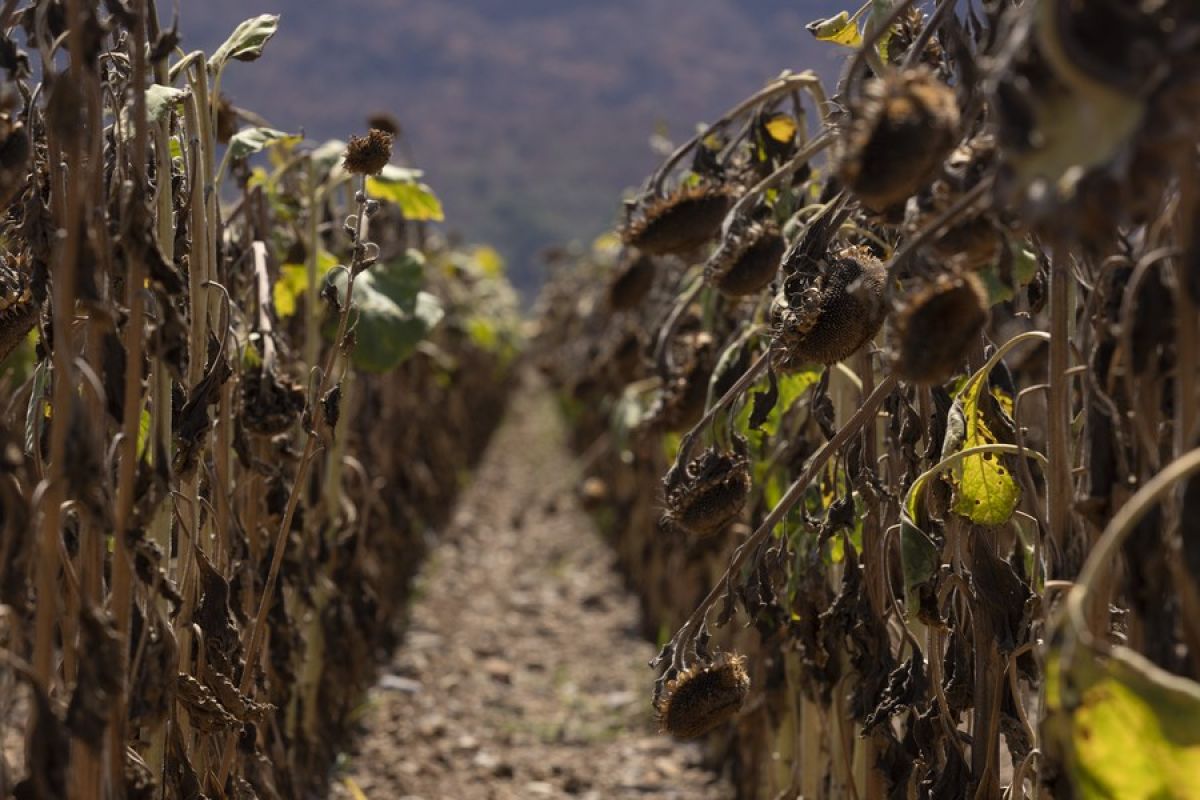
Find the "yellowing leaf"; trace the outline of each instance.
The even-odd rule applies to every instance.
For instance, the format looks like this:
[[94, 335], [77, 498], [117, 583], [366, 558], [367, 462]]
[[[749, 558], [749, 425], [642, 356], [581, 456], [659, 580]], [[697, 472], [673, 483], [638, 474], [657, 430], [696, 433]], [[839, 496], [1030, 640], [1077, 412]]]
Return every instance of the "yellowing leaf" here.
[[417, 221], [444, 221], [444, 215], [441, 203], [430, 187], [418, 181], [421, 172], [389, 165], [377, 176], [369, 177], [366, 182], [367, 194], [374, 198], [396, 203], [407, 219]]
[[765, 127], [771, 138], [778, 142], [784, 143], [791, 142], [797, 131], [798, 127], [794, 118], [787, 114], [780, 113], [775, 115], [765, 123]]
[[591, 247], [591, 252], [596, 256], [600, 258], [609, 257], [615, 257], [620, 251], [622, 244], [620, 236], [615, 231], [608, 231], [597, 236], [593, 241]]
[[493, 352], [499, 347], [499, 334], [494, 323], [482, 315], [476, 315], [467, 320], [466, 325], [468, 336], [475, 345], [488, 352]]
[[[289, 263], [281, 266], [280, 275], [273, 287], [273, 302], [277, 316], [281, 319], [291, 316], [296, 312], [298, 298], [304, 294], [308, 287], [308, 270], [306, 264]], [[320, 250], [317, 257], [317, 277], [319, 282], [337, 263], [337, 259], [329, 252]]]
[[862, 38], [856, 23], [845, 10], [833, 17], [812, 22], [806, 26], [816, 39], [849, 47], [856, 47], [862, 44]]
[[349, 792], [353, 800], [368, 800], [367, 796], [353, 779], [349, 777], [344, 777], [344, 784]]
[[482, 245], [474, 248], [473, 255], [475, 261], [484, 275], [494, 278], [502, 276], [505, 268], [505, 261], [498, 251], [490, 246]]
[[[1001, 525], [1008, 521], [1020, 500], [1020, 487], [1008, 468], [996, 453], [981, 453], [965, 456], [954, 470], [955, 493], [952, 508], [954, 512], [982, 525]], [[982, 388], [987, 384], [986, 375], [976, 373], [956, 399], [952, 414], [951, 425], [960, 424], [963, 438], [956, 450], [998, 443], [997, 439], [986, 423], [981, 405]]]
[[260, 166], [255, 166], [251, 171], [251, 173], [247, 180], [247, 184], [248, 188], [256, 188], [262, 186], [266, 186], [270, 181], [270, 177], [265, 169]]
[[1106, 656], [1079, 644], [1068, 664], [1055, 652], [1047, 662], [1047, 736], [1065, 756], [1067, 773], [1077, 796], [1083, 800], [1107, 798], [1126, 800], [1182, 800], [1200, 797], [1200, 684], [1168, 673], [1127, 648], [1117, 647]]

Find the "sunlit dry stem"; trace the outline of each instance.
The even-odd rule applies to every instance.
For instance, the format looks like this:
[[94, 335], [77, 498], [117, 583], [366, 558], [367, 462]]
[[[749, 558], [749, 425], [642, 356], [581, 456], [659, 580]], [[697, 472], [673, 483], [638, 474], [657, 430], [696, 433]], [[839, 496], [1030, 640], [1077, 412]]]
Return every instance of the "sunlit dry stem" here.
[[[130, 310], [124, 333], [126, 358], [121, 447], [114, 525], [111, 602], [118, 633], [126, 643], [122, 651], [127, 654], [132, 612], [132, 565], [126, 537], [135, 494], [138, 437], [142, 406], [142, 369], [144, 341], [145, 292], [144, 287], [146, 267], [142, 246], [127, 247], [129, 268], [126, 277], [126, 304]], [[133, 68], [132, 74], [133, 124], [132, 159], [134, 184], [130, 202], [144, 205], [148, 152], [148, 129], [145, 104], [147, 75], [144, 43], [146, 39], [145, 0], [136, 0], [131, 53]], [[107, 741], [110, 773], [114, 775], [122, 775], [125, 756], [126, 716], [130, 676], [127, 663], [122, 663], [122, 689], [114, 694], [110, 706], [110, 734]]]
[[[1177, 258], [1172, 261], [1174, 281], [1174, 295], [1177, 306], [1175, 324], [1176, 367], [1175, 388], [1175, 408], [1173, 454], [1178, 457], [1196, 443], [1197, 394], [1200, 372], [1200, 328], [1197, 321], [1196, 304], [1190, 292], [1187, 259]], [[1194, 669], [1200, 672], [1200, 588], [1187, 568], [1182, 535], [1186, 535], [1184, 487], [1180, 486], [1169, 502], [1170, 520], [1168, 545], [1173, 555], [1167, 559], [1173, 584], [1180, 599], [1182, 611], [1179, 615]], [[1175, 222], [1180, 240], [1196, 244], [1196, 233], [1192, 228], [1200, 203], [1200, 170], [1194, 166], [1180, 180], [1180, 192]]]
[[[1049, 394], [1047, 450], [1050, 461], [1047, 478], [1047, 516], [1049, 537], [1054, 546], [1054, 557], [1061, 559], [1069, 538], [1071, 490], [1070, 422], [1071, 410], [1070, 381], [1064, 374], [1069, 367], [1068, 316], [1071, 312], [1068, 302], [1068, 256], [1060, 250], [1055, 252], [1050, 271], [1050, 329], [1048, 373]], [[1056, 569], [1049, 577], [1060, 577]]]
[[1066, 598], [1067, 624], [1064, 632], [1066, 637], [1063, 647], [1064, 671], [1068, 669], [1069, 660], [1073, 655], [1076, 641], [1104, 648], [1106, 637], [1103, 629], [1090, 625], [1085, 611], [1090, 593], [1101, 578], [1111, 572], [1121, 546], [1148, 512], [1181, 482], [1200, 472], [1200, 446], [1177, 458], [1145, 483], [1114, 515], [1091, 550], [1077, 578], [1069, 590]]
[[[1137, 303], [1143, 283], [1148, 278], [1152, 267], [1175, 254], [1174, 248], [1155, 248], [1142, 255], [1135, 264], [1124, 286], [1121, 297], [1120, 320], [1136, 320]], [[1129, 406], [1138, 409], [1142, 386], [1137, 379], [1133, 345], [1133, 324], [1122, 324], [1117, 331], [1117, 339], [1121, 355], [1121, 372]], [[1139, 437], [1145, 455], [1154, 467], [1158, 464], [1158, 451], [1157, 436], [1144, 414], [1130, 414], [1132, 424]]]
[[[331, 381], [346, 332], [352, 307], [353, 290], [363, 252], [363, 238], [366, 228], [366, 214], [365, 176], [361, 180], [353, 246], [354, 255], [347, 275], [346, 290], [335, 336], [319, 378], [317, 390], [311, 399], [311, 425], [278, 531], [274, 540], [271, 562], [245, 651], [245, 665], [238, 687], [241, 693], [253, 699], [254, 680], [259, 654], [266, 634], [266, 618], [270, 609], [293, 518], [307, 482], [308, 472], [316, 455], [320, 429], [324, 423], [324, 406], [321, 400], [332, 385]], [[236, 736], [231, 732], [226, 738], [219, 774], [219, 784], [223, 786], [231, 771], [235, 754]]]
[[[61, 534], [61, 507], [65, 497], [64, 461], [66, 453], [66, 438], [75, 399], [72, 336], [76, 297], [76, 268], [81, 246], [80, 227], [90, 166], [83, 158], [79, 136], [72, 137], [64, 154], [57, 139], [48, 131], [53, 212], [65, 232], [52, 264], [53, 316], [56, 344], [53, 351], [52, 423], [50, 433], [50, 462], [38, 542], [38, 601], [35, 612], [34, 671], [43, 690], [49, 691], [54, 677], [54, 645], [58, 597], [57, 574], [59, 565], [58, 540]], [[71, 47], [70, 69], [73, 80], [82, 83], [83, 45], [80, 27], [73, 24], [68, 31]], [[75, 179], [66, 182], [60, 168], [60, 155]], [[53, 63], [44, 63], [46, 75], [53, 74]], [[76, 0], [67, 9], [78, 12]]]

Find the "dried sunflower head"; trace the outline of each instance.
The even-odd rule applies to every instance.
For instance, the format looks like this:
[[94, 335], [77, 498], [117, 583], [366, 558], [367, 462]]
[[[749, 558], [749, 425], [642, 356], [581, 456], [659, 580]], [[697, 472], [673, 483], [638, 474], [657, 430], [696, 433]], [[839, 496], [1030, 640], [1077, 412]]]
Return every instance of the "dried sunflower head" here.
[[775, 299], [771, 312], [773, 326], [772, 365], [780, 371], [791, 371], [813, 363], [828, 365], [846, 359], [874, 337], [886, 315], [884, 292], [887, 272], [883, 264], [864, 247], [848, 247], [836, 254], [805, 265], [788, 276]]
[[753, 223], [742, 230], [730, 233], [709, 259], [705, 268], [705, 280], [724, 294], [735, 297], [757, 293], [768, 286], [775, 277], [786, 249], [786, 243], [778, 227], [770, 223]]
[[284, 433], [298, 420], [306, 405], [305, 393], [302, 387], [265, 368], [247, 370], [241, 379], [242, 401], [242, 425], [250, 432], [268, 436]]
[[[913, 7], [906, 11], [893, 28], [885, 47], [888, 65], [902, 63], [924, 27], [926, 16], [920, 9]], [[935, 70], [941, 65], [943, 50], [935, 35], [927, 41], [917, 61]]]
[[28, 277], [0, 258], [0, 360], [4, 359], [21, 341], [36, 322], [38, 310]]
[[[15, 118], [7, 111], [0, 111], [0, 204], [7, 205], [22, 189], [29, 179], [29, 162], [33, 152], [32, 141], [24, 124]], [[3, 95], [0, 95], [0, 103], [3, 103]]]
[[667, 509], [663, 520], [700, 538], [718, 534], [739, 517], [747, 499], [751, 485], [748, 460], [744, 452], [732, 452], [710, 447], [687, 464], [682, 474], [673, 479], [670, 475], [665, 483]]
[[639, 217], [626, 224], [620, 232], [624, 243], [650, 255], [685, 254], [717, 237], [722, 222], [732, 203], [732, 193], [728, 188], [709, 184], [702, 185], [678, 189], [673, 193], [650, 204]]
[[608, 351], [606, 360], [612, 372], [621, 383], [630, 383], [638, 377], [643, 367], [643, 351], [644, 343], [639, 330], [636, 326], [632, 326], [622, 332]]
[[[945, 163], [942, 175], [908, 205], [905, 222], [906, 231], [912, 235], [923, 229], [974, 187], [994, 168], [996, 152], [994, 138], [989, 135], [980, 135], [958, 146]], [[994, 264], [999, 257], [1003, 244], [1003, 236], [993, 212], [979, 211], [963, 218], [952, 225], [926, 247], [931, 255], [952, 269], [980, 270]]]
[[703, 417], [707, 401], [709, 381], [716, 364], [718, 354], [715, 341], [708, 333], [694, 332], [681, 336], [674, 347], [677, 353], [676, 365], [672, 373], [664, 383], [658, 397], [648, 413], [646, 424], [651, 427], [674, 431], [685, 429], [693, 425]]
[[942, 383], [961, 367], [972, 345], [988, 319], [987, 291], [973, 273], [941, 275], [932, 283], [912, 293], [894, 318], [892, 371], [904, 380], [925, 385]]
[[1177, 31], [1196, 27], [1195, 3], [1128, 3], [1117, 0], [1090, 0], [1086, 3], [1050, 0], [1013, 7], [1006, 15], [1011, 32], [996, 64], [987, 103], [1002, 154], [996, 191], [1041, 238], [1098, 254], [1107, 253], [1121, 226], [1145, 223], [1161, 212], [1172, 183], [1195, 159], [1195, 143], [1200, 136], [1200, 82], [1196, 78], [1194, 34], [1186, 46]]
[[382, 131], [395, 137], [400, 135], [402, 130], [401, 124], [396, 116], [386, 111], [380, 111], [370, 115], [367, 120], [369, 129], [377, 129]]
[[353, 174], [376, 175], [387, 165], [391, 158], [393, 135], [378, 129], [371, 129], [366, 137], [352, 136], [347, 146], [344, 158], [344, 167]]
[[740, 709], [749, 693], [750, 681], [745, 668], [745, 657], [734, 653], [719, 653], [708, 665], [691, 667], [667, 683], [665, 692], [654, 704], [661, 731], [682, 738], [698, 738], [733, 718]]
[[850, 121], [842, 141], [838, 161], [840, 178], [867, 209], [880, 214], [892, 212], [931, 181], [958, 139], [959, 111], [953, 90], [934, 76], [927, 68], [917, 67], [870, 80], [865, 86], [862, 99], [850, 108]]
[[619, 267], [609, 286], [608, 295], [610, 307], [614, 310], [627, 310], [638, 306], [652, 289], [656, 271], [655, 263], [651, 257], [643, 253], [628, 260]]
[[218, 142], [226, 145], [239, 130], [239, 116], [227, 95], [221, 93], [218, 97], [215, 133]]

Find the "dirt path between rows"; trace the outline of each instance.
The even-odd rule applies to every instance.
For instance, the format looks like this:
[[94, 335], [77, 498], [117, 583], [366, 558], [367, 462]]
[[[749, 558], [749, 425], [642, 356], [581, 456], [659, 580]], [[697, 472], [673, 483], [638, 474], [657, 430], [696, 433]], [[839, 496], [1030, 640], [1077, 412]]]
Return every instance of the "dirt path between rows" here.
[[655, 648], [637, 635], [638, 608], [615, 571], [612, 556], [574, 496], [573, 464], [552, 399], [533, 378], [524, 381], [447, 530], [420, 574], [406, 638], [369, 697], [361, 722], [366, 731], [346, 759], [331, 796], [355, 799], [355, 787], [370, 800], [528, 800], [532, 798], [668, 798], [711, 800], [731, 797], [731, 790], [701, 765], [701, 750], [656, 734], [648, 700], [652, 674], [646, 665]]

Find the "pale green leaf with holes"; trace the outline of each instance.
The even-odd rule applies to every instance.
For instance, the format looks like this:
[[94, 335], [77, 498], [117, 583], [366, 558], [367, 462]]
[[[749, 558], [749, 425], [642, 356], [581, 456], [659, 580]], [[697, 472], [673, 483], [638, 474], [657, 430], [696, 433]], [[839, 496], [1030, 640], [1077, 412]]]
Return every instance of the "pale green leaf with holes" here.
[[220, 71], [229, 60], [253, 61], [260, 57], [266, 44], [277, 33], [280, 16], [276, 14], [263, 14], [244, 21], [238, 25], [227, 40], [220, 45], [208, 62], [208, 68], [214, 72]]
[[233, 136], [230, 141], [227, 158], [235, 161], [243, 159], [272, 145], [278, 144], [295, 143], [301, 141], [303, 137], [270, 128], [260, 127], [255, 127], [242, 130]]

